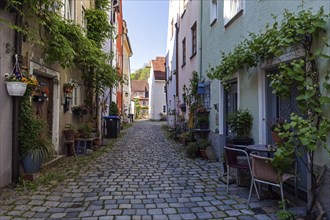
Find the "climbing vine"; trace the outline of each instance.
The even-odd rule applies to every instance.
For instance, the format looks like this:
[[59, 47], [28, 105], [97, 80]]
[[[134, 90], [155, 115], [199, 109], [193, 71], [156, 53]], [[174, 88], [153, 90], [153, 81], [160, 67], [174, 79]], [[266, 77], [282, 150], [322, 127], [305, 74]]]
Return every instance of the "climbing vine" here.
[[[15, 30], [24, 34], [30, 42], [37, 43], [43, 47], [47, 62], [60, 64], [64, 68], [69, 68], [77, 66], [83, 69], [93, 69], [96, 74], [91, 77], [94, 82], [96, 77], [100, 82], [97, 87], [100, 90], [114, 85], [119, 80], [117, 70], [110, 65], [109, 62], [111, 55], [102, 51], [102, 46], [106, 38], [113, 37], [113, 28], [109, 23], [107, 19], [107, 15], [104, 10], [109, 8], [109, 0], [96, 0], [97, 9], [91, 9], [86, 11], [86, 19], [88, 20], [87, 31], [72, 21], [65, 19], [58, 13], [63, 5], [61, 1], [57, 0], [24, 0], [20, 1], [14, 0], [7, 0], [6, 10], [18, 13], [25, 21], [34, 22], [40, 27], [38, 31], [36, 28], [25, 25], [19, 25], [11, 23], [0, 18], [0, 21], [5, 23]], [[89, 77], [86, 73], [85, 80]], [[36, 32], [39, 36], [38, 40]], [[99, 78], [97, 74], [101, 75]]]
[[[283, 20], [280, 23], [274, 15], [274, 24], [266, 26], [264, 33], [249, 33], [249, 39], [245, 39], [232, 50], [234, 51], [227, 54], [221, 52], [221, 63], [209, 70], [208, 77], [225, 81], [231, 77], [236, 72], [240, 70], [255, 67], [260, 63], [277, 58], [286, 53], [293, 53], [299, 50], [303, 50], [303, 55], [290, 62], [281, 62], [278, 68], [279, 72], [268, 76], [270, 79], [270, 84], [274, 94], [280, 97], [287, 97], [290, 95], [292, 88], [296, 88], [299, 94], [296, 98], [299, 110], [299, 112], [291, 113], [290, 119], [285, 122], [279, 134], [281, 138], [288, 140], [280, 144], [273, 160], [273, 165], [281, 170], [286, 168], [292, 164], [295, 152], [298, 151], [298, 156], [307, 155], [309, 164], [303, 160], [307, 169], [311, 175], [311, 187], [312, 201], [308, 209], [309, 214], [315, 205], [321, 184], [315, 171], [314, 158], [315, 150], [324, 147], [329, 153], [329, 149], [326, 143], [326, 139], [329, 135], [330, 129], [330, 120], [324, 113], [325, 108], [329, 108], [330, 98], [322, 93], [321, 88], [330, 89], [329, 78], [330, 70], [320, 73], [318, 66], [320, 59], [325, 59], [330, 60], [330, 55], [325, 53], [323, 49], [329, 47], [328, 39], [322, 37], [326, 31], [325, 27], [329, 18], [322, 7], [314, 14], [309, 10], [302, 9], [297, 13], [293, 13], [285, 9]], [[315, 49], [317, 41], [319, 49]], [[324, 83], [321, 86], [321, 78]]]

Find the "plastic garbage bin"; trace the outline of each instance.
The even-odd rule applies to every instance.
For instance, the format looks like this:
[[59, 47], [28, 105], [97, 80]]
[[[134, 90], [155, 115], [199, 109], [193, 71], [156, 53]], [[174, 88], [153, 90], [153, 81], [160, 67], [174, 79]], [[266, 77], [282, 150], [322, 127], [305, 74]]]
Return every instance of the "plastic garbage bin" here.
[[106, 138], [117, 138], [119, 133], [120, 133], [120, 117], [118, 116], [105, 116], [103, 117], [104, 121], [104, 132], [103, 136]]

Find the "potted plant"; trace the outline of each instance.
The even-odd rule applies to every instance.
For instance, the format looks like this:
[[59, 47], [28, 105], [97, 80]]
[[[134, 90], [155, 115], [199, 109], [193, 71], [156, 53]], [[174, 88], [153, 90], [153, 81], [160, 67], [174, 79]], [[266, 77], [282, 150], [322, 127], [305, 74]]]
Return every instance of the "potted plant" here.
[[210, 142], [205, 139], [201, 138], [199, 139], [198, 139], [196, 143], [199, 151], [199, 155], [204, 159], [207, 159], [206, 150], [207, 147], [210, 146]]
[[64, 129], [63, 131], [65, 138], [66, 141], [69, 142], [74, 140], [74, 136], [75, 132], [74, 127], [72, 124], [66, 124]]
[[29, 94], [25, 94], [22, 99], [19, 123], [20, 122], [18, 134], [18, 139], [21, 149], [22, 164], [23, 168], [26, 173], [30, 173], [37, 172], [40, 168], [41, 164], [48, 159], [51, 158], [54, 153], [54, 150], [51, 139], [45, 131], [46, 127], [44, 121], [38, 118], [33, 114], [32, 105]]
[[84, 103], [81, 104], [76, 106], [72, 106], [71, 109], [71, 110], [74, 115], [82, 117], [82, 115], [87, 114], [89, 112], [88, 109], [87, 105]]
[[186, 112], [186, 103], [182, 103], [179, 105], [179, 109], [180, 108], [182, 112]]
[[269, 123], [266, 122], [271, 131], [271, 136], [274, 143], [278, 144], [283, 142], [284, 141], [279, 135], [279, 133], [284, 132], [285, 130], [283, 127], [284, 123], [285, 125], [286, 120], [281, 119], [277, 118], [275, 120]]
[[18, 76], [14, 74], [5, 74], [6, 82], [5, 82], [8, 94], [11, 96], [23, 96], [27, 88], [27, 82], [26, 78], [20, 75]]
[[114, 116], [119, 116], [119, 111], [118, 107], [116, 103], [112, 101], [110, 105], [109, 115]]
[[92, 135], [91, 135], [93, 131], [93, 126], [89, 123], [84, 123], [82, 124], [78, 127], [78, 129], [79, 137], [84, 138], [91, 138]]
[[200, 105], [199, 107], [198, 105], [196, 109], [195, 109], [197, 121], [197, 125], [199, 129], [209, 129], [209, 112], [204, 106]]
[[252, 116], [248, 110], [247, 109], [243, 110], [239, 109], [235, 112], [229, 113], [227, 119], [229, 130], [234, 134], [233, 138], [229, 136], [227, 141], [231, 144], [240, 144], [244, 145], [253, 144], [253, 139], [249, 137], [252, 126], [252, 122], [253, 120]]
[[72, 93], [73, 89], [76, 85], [77, 84], [73, 81], [69, 82], [63, 84], [63, 89], [65, 93]]
[[179, 141], [185, 145], [186, 145], [193, 140], [193, 133], [190, 131], [186, 131], [182, 133], [178, 136]]

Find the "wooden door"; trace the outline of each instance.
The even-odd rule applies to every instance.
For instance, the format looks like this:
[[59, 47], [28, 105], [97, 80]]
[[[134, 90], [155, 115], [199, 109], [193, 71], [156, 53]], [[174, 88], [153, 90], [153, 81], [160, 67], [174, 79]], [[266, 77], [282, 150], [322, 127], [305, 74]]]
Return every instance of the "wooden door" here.
[[53, 112], [53, 79], [48, 77], [47, 77], [41, 73], [35, 72], [34, 74], [39, 82], [39, 86], [34, 96], [33, 97], [33, 109], [36, 116], [37, 117], [41, 119], [45, 122], [45, 130], [50, 137], [52, 134]]

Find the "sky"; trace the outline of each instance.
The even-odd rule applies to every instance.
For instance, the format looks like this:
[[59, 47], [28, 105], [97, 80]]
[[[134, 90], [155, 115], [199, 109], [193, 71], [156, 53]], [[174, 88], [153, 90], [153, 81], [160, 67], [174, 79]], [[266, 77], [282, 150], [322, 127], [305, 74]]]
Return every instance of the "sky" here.
[[168, 19], [168, 0], [123, 0], [123, 19], [126, 20], [128, 31], [128, 35], [132, 49], [133, 55], [130, 60], [132, 74], [136, 70], [142, 67], [157, 56], [165, 56], [166, 50], [167, 27]]

